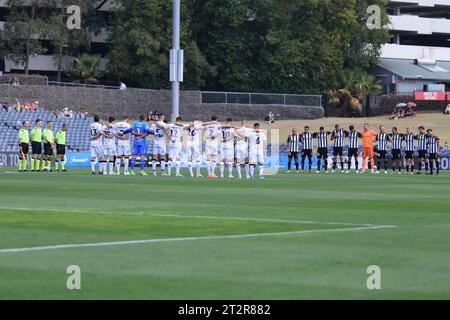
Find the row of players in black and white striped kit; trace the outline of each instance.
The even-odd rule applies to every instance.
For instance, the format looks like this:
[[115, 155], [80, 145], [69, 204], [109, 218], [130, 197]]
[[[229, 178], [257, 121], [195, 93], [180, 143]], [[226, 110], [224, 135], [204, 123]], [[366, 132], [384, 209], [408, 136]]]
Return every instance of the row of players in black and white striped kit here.
[[[319, 132], [311, 133], [308, 126], [304, 127], [304, 132], [299, 134], [297, 129], [293, 129], [287, 140], [286, 149], [288, 156], [288, 173], [291, 171], [293, 159], [299, 173], [299, 155], [301, 155], [301, 169], [305, 171], [305, 160], [308, 159], [309, 173], [312, 169], [312, 158], [315, 138], [317, 141], [317, 150], [318, 166], [317, 173], [321, 172], [322, 166], [327, 174], [329, 168], [328, 159], [329, 136], [331, 136], [333, 151], [332, 173], [336, 172], [339, 160], [342, 173], [350, 173], [352, 160], [354, 157], [356, 173], [360, 173], [359, 156], [361, 132], [357, 131], [353, 125], [346, 130], [337, 125], [333, 131], [325, 131], [324, 127], [320, 128]], [[391, 133], [387, 133], [384, 127], [380, 126], [375, 138], [375, 153], [378, 157], [378, 166], [372, 172], [379, 173], [382, 168], [388, 173], [388, 144], [391, 143], [392, 171], [401, 174], [404, 165], [407, 174], [414, 174], [415, 166], [414, 158], [417, 150], [419, 164], [417, 170], [417, 174], [421, 174], [424, 167], [426, 174], [432, 175], [435, 170], [438, 175], [440, 170], [439, 147], [439, 139], [430, 128], [427, 132], [423, 126], [418, 127], [418, 133], [414, 134], [412, 127], [407, 127], [406, 133], [399, 133], [397, 127], [393, 127]], [[346, 170], [343, 154], [346, 137], [348, 140], [348, 150], [347, 167]], [[405, 160], [403, 165], [403, 155]]]

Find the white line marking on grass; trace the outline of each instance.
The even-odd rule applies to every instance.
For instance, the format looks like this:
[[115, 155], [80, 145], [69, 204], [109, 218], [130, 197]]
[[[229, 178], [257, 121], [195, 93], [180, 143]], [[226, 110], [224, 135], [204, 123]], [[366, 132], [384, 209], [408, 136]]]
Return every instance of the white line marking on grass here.
[[[349, 226], [362, 226], [367, 227], [380, 226], [376, 224], [350, 223], [342, 222], [332, 222], [310, 221], [295, 220], [279, 219], [267, 218], [245, 217], [224, 217], [216, 216], [194, 215], [159, 214], [153, 213], [148, 213], [141, 211], [136, 211], [130, 215], [138, 213], [142, 213], [144, 215], [158, 217], [178, 218], [185, 219], [194, 219], [217, 220], [244, 221], [251, 221], [268, 222], [283, 223], [306, 224], [336, 225]], [[97, 214], [103, 214], [114, 215], [118, 213], [104, 211], [94, 210], [66, 209], [47, 208], [43, 209], [39, 208], [7, 207], [0, 207], [0, 210], [23, 211], [53, 212], [59, 213], [60, 212], [64, 212], [88, 214], [90, 213]]]
[[176, 242], [210, 240], [219, 240], [236, 239], [268, 237], [283, 236], [332, 232], [345, 232], [349, 231], [372, 230], [389, 228], [393, 228], [396, 226], [384, 225], [380, 225], [378, 226], [372, 226], [348, 228], [332, 229], [327, 229], [307, 230], [283, 232], [267, 233], [245, 234], [232, 235], [214, 236], [184, 237], [141, 240], [120, 241], [112, 242], [84, 243], [86, 244], [69, 244], [22, 248], [0, 249], [0, 254], [25, 252], [42, 251], [56, 250], [60, 249], [81, 248], [101, 247], [118, 246], [144, 244], [174, 242]]

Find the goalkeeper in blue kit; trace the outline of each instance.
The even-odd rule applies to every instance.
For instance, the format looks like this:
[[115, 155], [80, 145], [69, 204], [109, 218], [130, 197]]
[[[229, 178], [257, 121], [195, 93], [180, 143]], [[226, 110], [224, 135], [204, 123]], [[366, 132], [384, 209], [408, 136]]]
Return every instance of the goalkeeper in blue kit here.
[[136, 175], [134, 171], [136, 162], [138, 158], [140, 161], [141, 176], [145, 176], [149, 175], [145, 171], [145, 162], [148, 151], [147, 148], [147, 141], [146, 136], [155, 134], [149, 128], [148, 124], [146, 122], [146, 115], [141, 115], [139, 121], [134, 122], [130, 129], [127, 130], [123, 133], [126, 134], [131, 133], [135, 137], [133, 145], [133, 156], [131, 159], [131, 170], [130, 175]]

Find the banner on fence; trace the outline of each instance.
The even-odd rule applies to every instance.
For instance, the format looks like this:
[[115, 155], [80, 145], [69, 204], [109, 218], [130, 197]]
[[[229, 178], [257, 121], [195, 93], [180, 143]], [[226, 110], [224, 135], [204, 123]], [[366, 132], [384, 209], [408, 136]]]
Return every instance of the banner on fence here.
[[[77, 167], [81, 168], [86, 167], [90, 167], [90, 152], [70, 152], [66, 154], [66, 167]], [[285, 154], [278, 157], [267, 156], [265, 159], [265, 166], [268, 168], [276, 168], [287, 169], [288, 163], [288, 158]], [[9, 167], [17, 167], [19, 156], [16, 152], [0, 152], [0, 166]], [[440, 155], [441, 167], [442, 170], [450, 170], [450, 154], [446, 153], [447, 154]], [[312, 168], [317, 170], [318, 161], [316, 156], [313, 156], [312, 161]], [[344, 156], [345, 170], [347, 167], [347, 160]], [[330, 156], [328, 162], [330, 166], [333, 160]], [[308, 161], [306, 158], [305, 167], [309, 167]], [[184, 166], [186, 167], [187, 159], [184, 159]], [[350, 167], [354, 168], [354, 161]], [[360, 157], [359, 161], [360, 165], [362, 161]], [[390, 160], [389, 162], [389, 168], [391, 165]], [[148, 166], [150, 165], [150, 161], [148, 161]], [[28, 160], [30, 160], [30, 156], [28, 156]]]

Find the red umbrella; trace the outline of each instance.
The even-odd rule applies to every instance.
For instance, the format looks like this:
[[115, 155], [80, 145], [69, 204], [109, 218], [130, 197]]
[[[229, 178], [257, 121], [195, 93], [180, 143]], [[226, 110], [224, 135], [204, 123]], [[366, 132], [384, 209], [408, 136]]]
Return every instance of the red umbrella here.
[[409, 107], [417, 107], [417, 104], [413, 102], [408, 102], [407, 105]]

